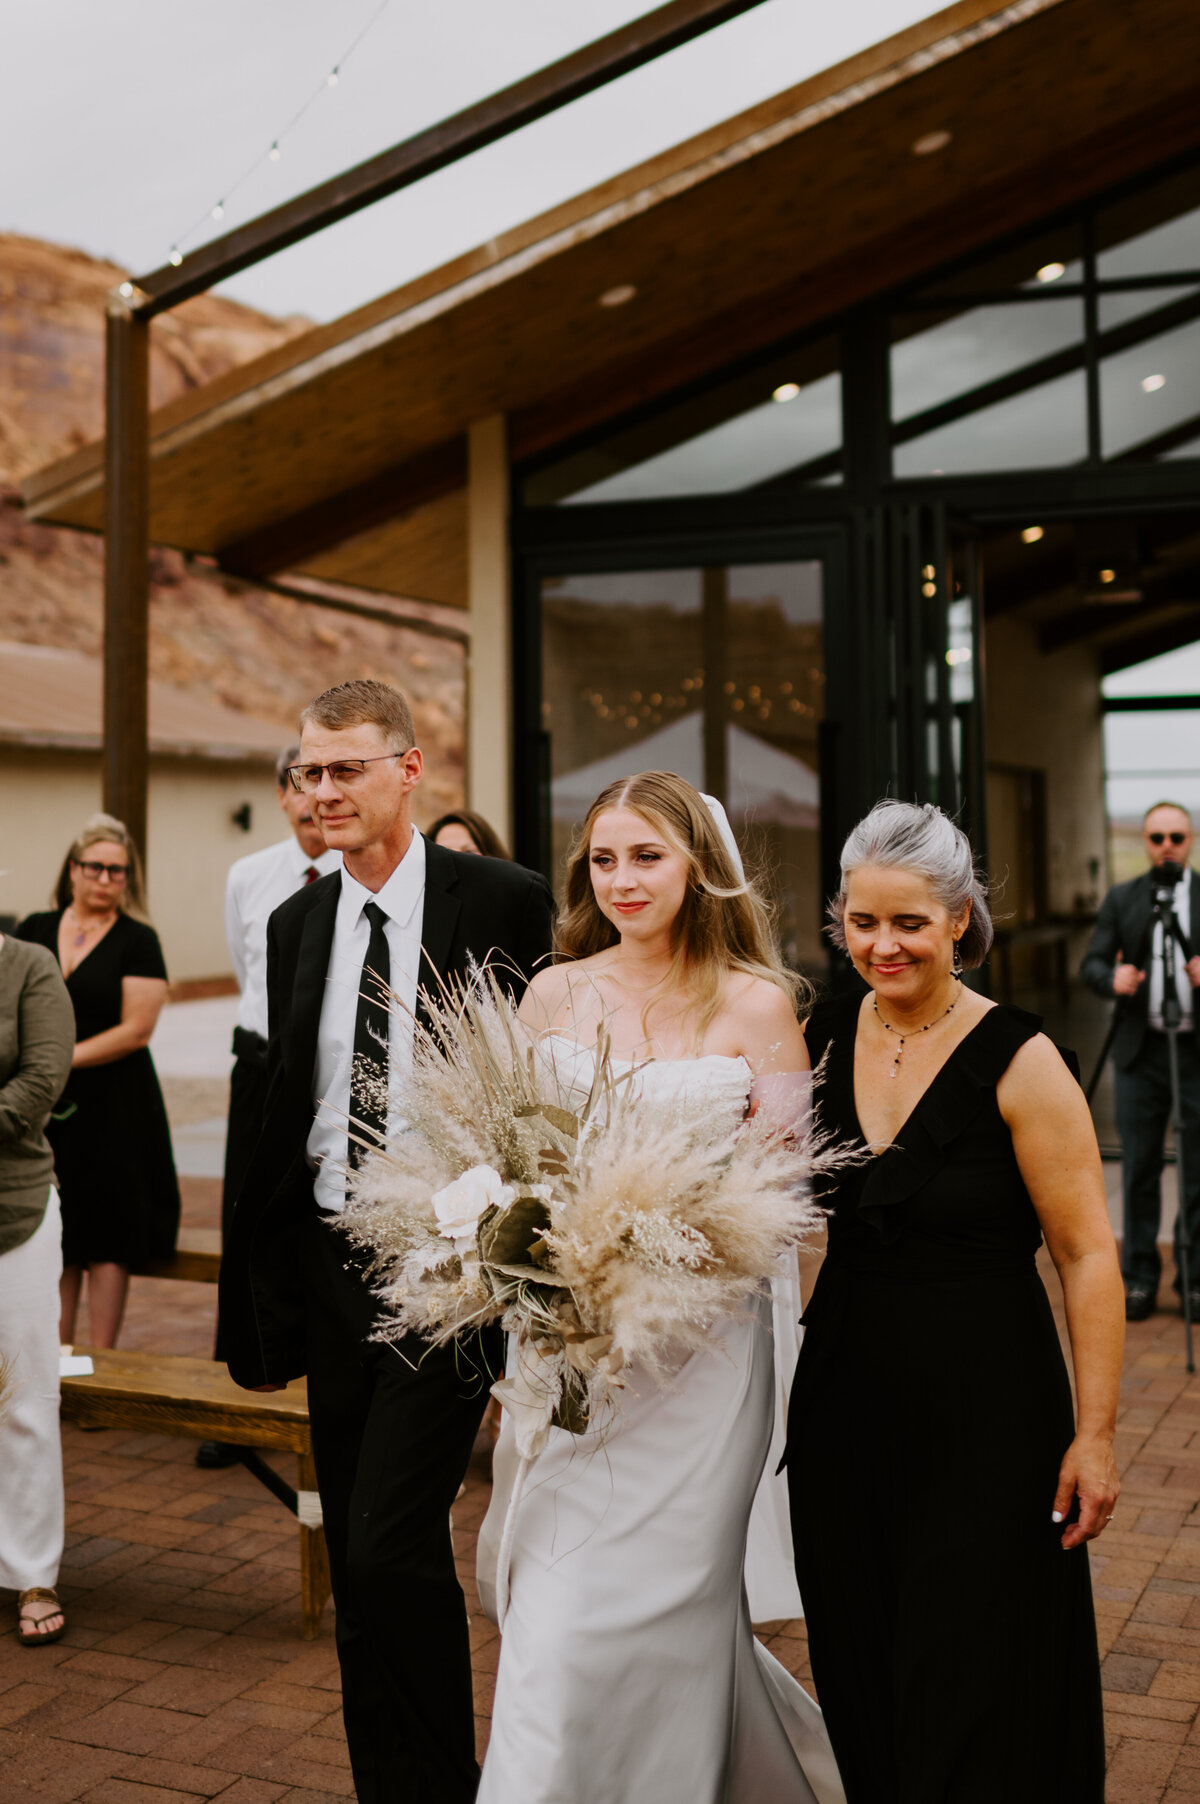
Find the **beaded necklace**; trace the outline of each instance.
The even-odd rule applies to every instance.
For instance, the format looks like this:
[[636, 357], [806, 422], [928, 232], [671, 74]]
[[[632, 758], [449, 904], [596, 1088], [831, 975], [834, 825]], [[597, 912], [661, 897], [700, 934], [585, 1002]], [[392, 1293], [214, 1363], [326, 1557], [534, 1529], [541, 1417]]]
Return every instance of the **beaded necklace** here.
[[899, 1044], [889, 1076], [892, 1080], [896, 1078], [907, 1038], [916, 1033], [926, 1033], [953, 1012], [962, 994], [961, 987], [948, 1008], [932, 1021], [918, 1029], [902, 1033], [885, 1020], [878, 1009], [877, 998], [873, 997], [873, 1005], [876, 1016], [886, 1032], [899, 1035]]

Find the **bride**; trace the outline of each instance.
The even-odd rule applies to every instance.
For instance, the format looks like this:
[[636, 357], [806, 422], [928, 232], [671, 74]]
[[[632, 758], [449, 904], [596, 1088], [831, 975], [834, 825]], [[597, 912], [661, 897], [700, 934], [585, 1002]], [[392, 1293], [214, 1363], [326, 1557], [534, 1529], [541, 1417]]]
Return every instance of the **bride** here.
[[[489, 1743], [478, 1800], [488, 1804], [842, 1804], [843, 1794], [817, 1705], [753, 1637], [744, 1577], [753, 1578], [757, 1616], [798, 1615], [770, 1450], [785, 1399], [774, 1368], [771, 1296], [764, 1291], [752, 1313], [717, 1324], [710, 1351], [691, 1356], [661, 1388], [631, 1371], [614, 1420], [581, 1436], [556, 1429], [520, 1485], [512, 1421], [506, 1413], [495, 1462], [496, 1484], [479, 1545], [479, 1591], [504, 1630]], [[598, 1032], [610, 1034], [614, 1063], [631, 1067], [649, 1095], [699, 1091], [738, 1118], [760, 1106], [778, 1113], [782, 1131], [806, 1120], [809, 1062], [795, 1013], [796, 984], [773, 949], [763, 902], [746, 882], [724, 811], [672, 773], [650, 772], [608, 786], [594, 802], [571, 860], [556, 964], [533, 978], [520, 1014], [545, 1037], [564, 1076], [584, 1097], [591, 1088]], [[774, 1287], [787, 1371], [795, 1356], [795, 1259]]]

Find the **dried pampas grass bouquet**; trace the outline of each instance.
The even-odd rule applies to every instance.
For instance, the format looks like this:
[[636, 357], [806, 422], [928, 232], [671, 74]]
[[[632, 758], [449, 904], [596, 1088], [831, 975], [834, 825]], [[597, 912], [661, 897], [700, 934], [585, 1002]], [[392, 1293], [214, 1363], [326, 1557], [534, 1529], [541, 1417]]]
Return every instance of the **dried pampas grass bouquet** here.
[[496, 1322], [518, 1337], [522, 1395], [537, 1421], [522, 1438], [534, 1445], [552, 1421], [580, 1432], [619, 1388], [630, 1365], [659, 1379], [705, 1343], [717, 1321], [741, 1310], [783, 1255], [810, 1235], [823, 1215], [810, 1196], [811, 1176], [832, 1156], [799, 1143], [762, 1115], [735, 1122], [702, 1095], [664, 1097], [641, 1087], [636, 1069], [615, 1066], [603, 1035], [596, 1049], [595, 1075], [586, 1098], [556, 1062], [554, 1037], [541, 1038], [520, 1021], [493, 974], [486, 971], [423, 1002], [424, 1019], [415, 1024], [413, 1068], [398, 1099], [405, 1126], [350, 1173], [343, 1228], [367, 1257], [384, 1314], [378, 1334], [393, 1341], [413, 1333], [439, 1345], [473, 1327]]

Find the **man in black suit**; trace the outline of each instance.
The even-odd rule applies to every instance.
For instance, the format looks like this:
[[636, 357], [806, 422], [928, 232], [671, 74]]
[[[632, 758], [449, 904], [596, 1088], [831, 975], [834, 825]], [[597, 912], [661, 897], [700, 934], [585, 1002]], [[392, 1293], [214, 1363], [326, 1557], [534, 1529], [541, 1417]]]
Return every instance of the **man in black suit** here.
[[354, 680], [327, 692], [305, 709], [296, 779], [308, 793], [327, 845], [343, 854], [343, 867], [294, 894], [273, 913], [268, 924], [268, 1083], [261, 1136], [237, 1204], [222, 1267], [219, 1307], [231, 1376], [249, 1390], [273, 1390], [306, 1373], [315, 1455], [333, 1583], [346, 1731], [359, 1804], [469, 1804], [478, 1785], [466, 1611], [453, 1563], [448, 1519], [502, 1353], [497, 1329], [434, 1352], [415, 1338], [396, 1348], [368, 1341], [376, 1309], [361, 1265], [335, 1223], [345, 1200], [345, 1173], [360, 1154], [347, 1138], [347, 1114], [369, 1142], [387, 1131], [381, 1088], [361, 1079], [385, 1060], [394, 1083], [412, 1060], [412, 1016], [382, 1007], [377, 978], [409, 1009], [418, 1007], [418, 994], [490, 957], [517, 993], [550, 948], [553, 903], [546, 880], [516, 864], [460, 854], [424, 841], [412, 825], [410, 804], [423, 767], [406, 701], [385, 683]]
[[[1200, 924], [1200, 876], [1186, 868], [1193, 838], [1190, 814], [1180, 805], [1162, 801], [1148, 811], [1142, 824], [1150, 871], [1113, 888], [1106, 894], [1080, 971], [1083, 978], [1099, 995], [1116, 999], [1115, 1034], [1112, 1047], [1117, 1122], [1122, 1142], [1124, 1217], [1122, 1261], [1128, 1320], [1145, 1320], [1154, 1310], [1162, 1268], [1158, 1250], [1164, 1141], [1171, 1110], [1168, 1052], [1162, 1014], [1163, 991], [1162, 930], [1152, 911], [1163, 863], [1184, 867], [1184, 875], [1173, 890], [1174, 908], [1184, 945], [1177, 947], [1177, 983], [1183, 1020], [1178, 1038], [1186, 1197], [1180, 1197], [1180, 1209], [1186, 1209], [1191, 1247], [1189, 1279], [1190, 1308], [1193, 1319], [1200, 1318], [1200, 1011], [1194, 1004], [1194, 990], [1200, 986], [1200, 957], [1191, 953]], [[1176, 1289], [1183, 1283], [1177, 1268]]]

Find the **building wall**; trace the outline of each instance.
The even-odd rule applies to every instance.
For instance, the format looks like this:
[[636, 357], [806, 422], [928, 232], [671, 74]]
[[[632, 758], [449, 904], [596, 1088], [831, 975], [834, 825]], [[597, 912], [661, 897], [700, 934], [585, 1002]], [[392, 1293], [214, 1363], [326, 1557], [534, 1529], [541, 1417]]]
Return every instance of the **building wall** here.
[[[1103, 747], [1099, 662], [1094, 648], [1069, 647], [1047, 655], [1039, 650], [1035, 628], [1015, 617], [999, 617], [986, 625], [987, 765], [1042, 769], [1046, 774], [1047, 901], [1052, 914], [1074, 915], [1082, 900], [1090, 902], [1104, 882], [1106, 838]], [[1091, 860], [1098, 861], [1098, 876], [1091, 870]], [[998, 912], [1005, 911], [1001, 892]]]
[[[149, 907], [163, 944], [169, 973], [173, 981], [229, 975], [230, 967], [223, 931], [224, 884], [228, 867], [238, 857], [285, 837], [289, 829], [278, 809], [272, 770], [261, 762], [157, 758], [152, 763], [149, 800], [148, 847]], [[0, 753], [0, 914], [19, 916], [50, 906], [50, 893], [67, 848], [86, 820], [102, 806], [99, 756], [4, 747]], [[244, 833], [230, 817], [247, 800], [252, 806], [252, 829]]]

